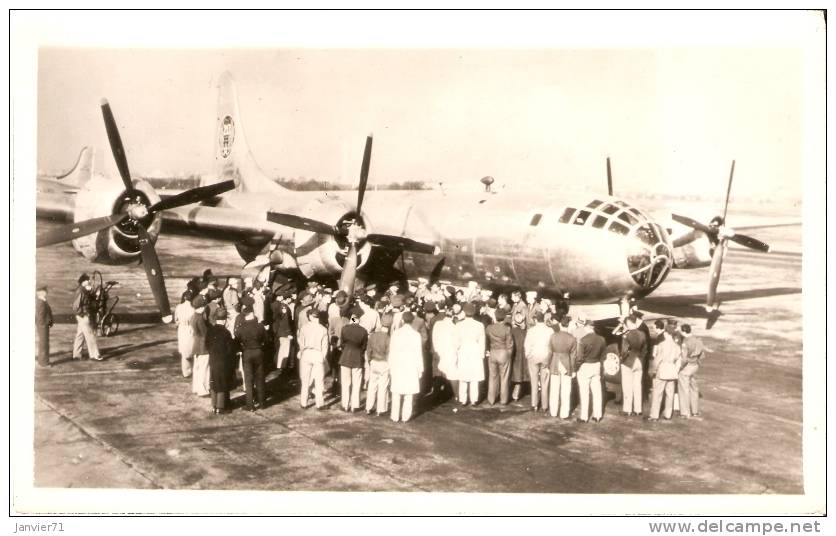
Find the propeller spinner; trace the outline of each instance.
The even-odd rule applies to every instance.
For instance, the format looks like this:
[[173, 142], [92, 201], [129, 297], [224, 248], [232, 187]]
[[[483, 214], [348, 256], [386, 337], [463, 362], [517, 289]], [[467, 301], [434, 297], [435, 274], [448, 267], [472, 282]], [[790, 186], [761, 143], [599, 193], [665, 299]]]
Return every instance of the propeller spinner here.
[[109, 142], [124, 188], [123, 200], [115, 214], [65, 225], [39, 236], [36, 245], [41, 247], [71, 240], [83, 236], [117, 225], [125, 232], [137, 236], [142, 262], [156, 303], [164, 322], [171, 322], [172, 315], [165, 287], [164, 277], [155, 248], [147, 229], [153, 216], [163, 210], [170, 209], [206, 200], [235, 188], [234, 180], [216, 184], [194, 188], [155, 203], [151, 205], [145, 195], [134, 187], [121, 137], [109, 104], [106, 99], [101, 100], [101, 109]]
[[267, 212], [267, 220], [274, 223], [285, 226], [333, 236], [343, 237], [347, 240], [349, 247], [343, 267], [339, 285], [349, 296], [353, 295], [358, 263], [357, 258], [358, 244], [364, 240], [381, 247], [403, 251], [411, 251], [428, 254], [434, 254], [438, 251], [435, 246], [400, 236], [380, 234], [367, 234], [362, 217], [362, 208], [368, 181], [373, 138], [370, 134], [366, 140], [360, 175], [357, 202], [352, 213], [356, 216], [349, 220], [344, 217], [337, 224], [331, 224], [300, 216], [291, 214], [272, 212]]

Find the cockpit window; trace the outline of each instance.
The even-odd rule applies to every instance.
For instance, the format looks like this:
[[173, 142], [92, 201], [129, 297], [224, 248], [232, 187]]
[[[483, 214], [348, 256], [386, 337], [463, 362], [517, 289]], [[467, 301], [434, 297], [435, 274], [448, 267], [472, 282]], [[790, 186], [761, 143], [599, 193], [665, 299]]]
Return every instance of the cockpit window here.
[[625, 235], [629, 234], [629, 228], [626, 226], [614, 220], [610, 225], [609, 229], [614, 232], [621, 235]]
[[559, 219], [560, 224], [561, 223], [567, 223], [571, 222], [572, 215], [575, 213], [576, 209], [572, 208], [566, 208], [563, 213]]
[[593, 227], [599, 228], [603, 228], [606, 224], [608, 220], [605, 216], [601, 215], [597, 215], [592, 223]]
[[598, 200], [594, 200], [587, 205], [587, 208], [593, 209], [597, 207], [602, 204], [602, 201]]
[[530, 226], [537, 226], [542, 218], [542, 214], [536, 213], [532, 218], [530, 224]]
[[589, 217], [590, 216], [590, 212], [586, 210], [580, 210], [575, 217], [574, 224], [579, 225], [584, 225]]
[[609, 214], [613, 214], [618, 211], [621, 210], [617, 207], [613, 205], [607, 205], [601, 209], [604, 213]]
[[638, 223], [638, 219], [630, 213], [622, 211], [622, 212], [618, 214], [618, 218], [626, 223], [631, 226]]

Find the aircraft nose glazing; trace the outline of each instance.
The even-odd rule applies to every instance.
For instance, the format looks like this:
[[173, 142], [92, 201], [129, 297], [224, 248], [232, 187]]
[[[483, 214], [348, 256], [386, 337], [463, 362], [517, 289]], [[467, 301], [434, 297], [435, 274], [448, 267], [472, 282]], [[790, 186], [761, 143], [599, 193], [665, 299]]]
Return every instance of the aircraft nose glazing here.
[[655, 288], [662, 282], [669, 272], [672, 266], [672, 255], [667, 236], [659, 225], [649, 221], [635, 230], [634, 235], [637, 239], [635, 249], [629, 252], [627, 262], [630, 273], [635, 282], [645, 289], [651, 290]]

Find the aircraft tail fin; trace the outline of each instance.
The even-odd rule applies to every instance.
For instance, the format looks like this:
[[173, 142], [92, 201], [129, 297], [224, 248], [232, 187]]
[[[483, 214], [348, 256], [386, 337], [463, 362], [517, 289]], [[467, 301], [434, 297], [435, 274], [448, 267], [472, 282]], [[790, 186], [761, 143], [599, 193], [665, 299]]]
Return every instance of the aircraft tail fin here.
[[56, 179], [61, 181], [69, 185], [78, 186], [82, 186], [92, 177], [93, 160], [94, 152], [92, 148], [85, 146], [81, 150], [74, 166], [65, 174], [57, 176]]
[[246, 141], [238, 104], [237, 92], [233, 78], [229, 72], [223, 72], [217, 83], [218, 93], [216, 139], [215, 164], [218, 181], [233, 180], [236, 185], [236, 190], [244, 192], [274, 192], [285, 191], [282, 187], [268, 177], [257, 164]]

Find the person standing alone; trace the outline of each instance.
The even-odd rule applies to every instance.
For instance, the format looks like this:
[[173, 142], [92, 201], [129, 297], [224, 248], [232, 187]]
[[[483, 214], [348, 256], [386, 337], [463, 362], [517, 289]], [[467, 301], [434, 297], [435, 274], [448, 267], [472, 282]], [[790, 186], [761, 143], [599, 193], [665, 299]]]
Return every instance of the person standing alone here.
[[35, 319], [38, 342], [37, 364], [41, 367], [50, 367], [49, 355], [50, 353], [49, 338], [49, 331], [53, 324], [53, 319], [51, 307], [47, 301], [47, 287], [45, 285], [38, 287], [36, 293], [36, 317]]

